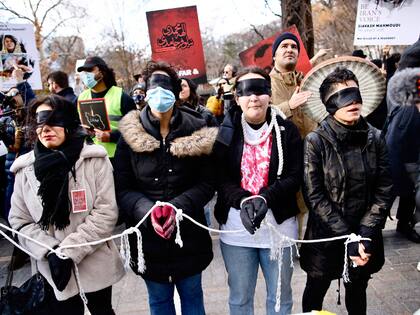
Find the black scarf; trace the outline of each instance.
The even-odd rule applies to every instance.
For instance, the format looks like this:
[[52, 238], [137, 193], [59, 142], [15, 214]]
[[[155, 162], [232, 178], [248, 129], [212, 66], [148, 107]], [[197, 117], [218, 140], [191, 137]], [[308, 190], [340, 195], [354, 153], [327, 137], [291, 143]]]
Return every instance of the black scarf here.
[[86, 135], [81, 134], [73, 135], [66, 139], [65, 143], [56, 150], [48, 149], [38, 140], [34, 149], [35, 157], [34, 168], [36, 177], [40, 183], [38, 194], [41, 197], [43, 209], [42, 217], [38, 223], [42, 229], [47, 230], [51, 224], [61, 231], [70, 224], [69, 216], [70, 214], [70, 202], [68, 192], [69, 179], [68, 175], [70, 171], [75, 175], [74, 168], [84, 144]]

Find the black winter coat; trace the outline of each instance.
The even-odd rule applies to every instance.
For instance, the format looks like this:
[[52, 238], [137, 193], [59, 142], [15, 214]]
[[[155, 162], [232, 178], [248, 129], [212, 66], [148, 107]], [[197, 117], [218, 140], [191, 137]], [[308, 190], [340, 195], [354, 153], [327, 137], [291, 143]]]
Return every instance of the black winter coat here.
[[386, 142], [388, 147], [391, 171], [394, 187], [393, 187], [395, 195], [411, 195], [414, 189], [413, 183], [410, 179], [405, 167], [405, 163], [416, 163], [418, 159], [420, 144], [420, 137], [419, 133], [420, 123], [420, 114], [416, 106], [407, 106], [395, 105], [392, 109], [386, 125], [386, 129], [384, 129]]
[[[304, 239], [308, 240], [326, 238], [354, 233], [373, 239], [371, 260], [365, 266], [353, 269], [366, 275], [379, 271], [384, 262], [383, 242], [381, 230], [384, 226], [387, 215], [387, 210], [392, 198], [391, 194], [392, 184], [389, 172], [389, 167], [386, 146], [377, 129], [366, 125], [365, 142], [360, 148], [357, 155], [348, 155], [349, 147], [347, 143], [346, 134], [332, 116], [328, 116], [317, 129], [306, 137], [304, 144], [304, 195], [309, 211], [309, 216]], [[312, 277], [333, 279], [340, 278], [343, 270], [344, 254], [344, 240], [339, 241], [308, 244], [302, 244], [301, 251], [301, 267]], [[348, 179], [347, 169], [355, 169], [365, 174], [362, 185], [356, 187], [347, 187]], [[351, 160], [344, 160], [345, 155]], [[351, 189], [352, 195], [348, 194]], [[365, 207], [361, 208], [362, 203]]]
[[[273, 129], [273, 142], [269, 167], [269, 175], [268, 186], [261, 189], [260, 193], [267, 201], [269, 209], [271, 208], [276, 222], [280, 224], [287, 219], [296, 215], [299, 212], [296, 200], [296, 194], [300, 189], [302, 174], [302, 142], [297, 128], [291, 121], [283, 119], [277, 114], [277, 122], [280, 127], [282, 141], [284, 165], [282, 174], [277, 178], [278, 162], [278, 151], [276, 143], [276, 134]], [[244, 140], [241, 122], [241, 116], [242, 112], [239, 106], [233, 106], [226, 115], [219, 129], [219, 133], [215, 147], [215, 153], [218, 159], [217, 166], [219, 171], [218, 192], [217, 202], [215, 208], [215, 217], [220, 224], [226, 223], [228, 217], [229, 209], [233, 207], [239, 210], [241, 199], [251, 195], [250, 191], [244, 190], [241, 186], [241, 163], [243, 151]], [[271, 107], [267, 111], [268, 123], [271, 121]]]
[[[210, 156], [217, 133], [217, 128], [207, 128], [205, 122], [198, 113], [175, 108], [170, 123], [170, 131], [164, 141], [160, 134], [159, 122], [151, 114], [150, 109], [147, 105], [141, 112], [134, 110], [122, 118], [119, 127], [122, 136], [117, 146], [115, 157], [115, 180], [118, 205], [128, 226], [132, 226], [142, 219], [156, 201], [168, 201], [196, 220], [205, 225], [204, 205], [211, 199], [214, 193], [214, 184], [211, 179], [211, 169]], [[184, 247], [180, 248], [174, 241], [176, 232], [174, 231], [170, 240], [165, 240], [156, 234], [149, 217], [141, 227], [146, 270], [142, 277], [149, 280], [165, 283], [182, 279], [199, 273], [206, 268], [212, 259], [212, 243], [208, 232], [185, 219], [179, 224]], [[134, 237], [130, 239], [132, 260], [132, 268], [136, 272], [137, 249]]]

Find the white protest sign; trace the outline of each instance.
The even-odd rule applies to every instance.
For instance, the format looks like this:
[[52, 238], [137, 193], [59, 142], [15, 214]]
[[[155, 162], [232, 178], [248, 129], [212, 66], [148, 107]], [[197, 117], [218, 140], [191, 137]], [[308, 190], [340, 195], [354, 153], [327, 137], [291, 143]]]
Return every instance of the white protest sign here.
[[16, 85], [16, 80], [11, 76], [14, 69], [18, 68], [22, 69], [24, 73], [24, 77], [35, 91], [42, 89], [42, 84], [39, 63], [39, 55], [35, 43], [35, 37], [32, 24], [10, 24], [0, 23], [0, 90], [7, 90]]
[[420, 33], [419, 19], [420, 15], [420, 0], [397, 0], [391, 1], [359, 0], [355, 29], [354, 41], [354, 45], [358, 46], [365, 45], [410, 45], [418, 40]]

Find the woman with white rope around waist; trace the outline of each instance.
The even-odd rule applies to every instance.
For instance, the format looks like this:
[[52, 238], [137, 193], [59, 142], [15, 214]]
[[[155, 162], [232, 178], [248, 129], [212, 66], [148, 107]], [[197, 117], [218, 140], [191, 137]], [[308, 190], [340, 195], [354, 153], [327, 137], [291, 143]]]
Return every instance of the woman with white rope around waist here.
[[343, 275], [346, 291], [345, 303], [349, 315], [366, 315], [366, 290], [371, 274], [379, 271], [384, 263], [384, 251], [381, 231], [385, 223], [390, 202], [392, 182], [390, 177], [387, 152], [384, 140], [380, 136], [379, 131], [369, 125], [361, 115], [363, 103], [361, 93], [366, 80], [359, 82], [353, 72], [346, 68], [338, 67], [326, 76], [319, 88], [321, 101], [318, 106], [329, 113], [317, 129], [305, 138], [304, 147], [304, 194], [309, 210], [309, 216], [304, 240], [316, 240], [355, 233], [366, 239], [350, 243], [346, 249], [341, 241], [317, 243], [303, 243], [300, 251], [301, 257], [300, 261], [302, 269], [307, 273], [307, 281], [302, 301], [303, 311], [322, 310], [323, 300], [332, 280], [341, 278], [343, 271], [343, 254], [345, 253], [345, 264], [353, 263]]
[[273, 240], [274, 234], [270, 227], [276, 232], [292, 239], [297, 239], [297, 222], [295, 217], [298, 212], [296, 196], [301, 184], [302, 158], [302, 143], [297, 127], [291, 122], [282, 118], [277, 110], [269, 106], [271, 92], [270, 78], [261, 68], [247, 68], [238, 74], [234, 89], [237, 104], [229, 111], [220, 127], [215, 149], [218, 160], [219, 173], [218, 196], [215, 211], [215, 215], [223, 230], [236, 230], [247, 229], [240, 233], [223, 233], [220, 238], [222, 253], [227, 271], [230, 291], [229, 304], [231, 315], [254, 315], [253, 301], [259, 265], [261, 266], [266, 283], [267, 291], [266, 310], [267, 314], [291, 314], [293, 301], [291, 286], [291, 281], [293, 269], [291, 265], [292, 246], [290, 242], [279, 243]]
[[[52, 248], [89, 242], [108, 237], [112, 234], [118, 217], [118, 209], [116, 204], [112, 168], [105, 150], [101, 147], [92, 143], [80, 125], [77, 111], [74, 105], [59, 96], [49, 96], [33, 102], [29, 115], [29, 128], [34, 146], [34, 150], [18, 158], [10, 168], [16, 175], [9, 218], [11, 226], [26, 236]], [[63, 258], [27, 238], [19, 236], [20, 244], [37, 258], [32, 260], [34, 267], [43, 275], [54, 290], [57, 302], [52, 305], [54, 314], [68, 315], [84, 315], [84, 304], [79, 294], [82, 289], [86, 292], [87, 306], [92, 315], [115, 315], [111, 305], [112, 285], [119, 281], [125, 274], [119, 253], [113, 241], [95, 245], [62, 249]]]
[[[205, 224], [204, 207], [214, 194], [214, 187], [210, 156], [217, 134], [217, 128], [208, 128], [206, 122], [198, 112], [183, 106], [177, 106], [181, 85], [176, 71], [165, 63], [150, 62], [145, 69], [143, 75], [146, 82], [146, 106], [140, 111], [129, 112], [121, 121], [119, 127], [122, 137], [118, 143], [115, 158], [115, 178], [118, 204], [128, 226], [135, 226], [146, 216], [154, 205], [149, 217], [140, 225], [145, 265], [145, 271], [137, 265], [138, 252], [137, 241], [130, 235], [131, 247], [132, 269], [144, 279], [148, 290], [150, 311], [151, 315], [175, 315], [173, 296], [175, 285], [180, 296], [182, 315], [205, 315], [201, 279], [201, 273], [213, 259], [211, 238], [208, 232], [188, 220], [183, 220], [176, 228], [176, 207], [200, 223]], [[175, 243], [177, 231], [182, 234], [182, 247]], [[161, 204], [156, 201], [167, 202]]]

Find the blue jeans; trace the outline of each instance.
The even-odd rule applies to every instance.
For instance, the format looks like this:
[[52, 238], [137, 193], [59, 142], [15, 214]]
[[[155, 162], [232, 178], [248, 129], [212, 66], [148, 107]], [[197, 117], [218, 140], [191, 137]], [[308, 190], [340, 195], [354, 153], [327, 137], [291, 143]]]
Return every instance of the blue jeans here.
[[254, 296], [258, 273], [259, 266], [261, 266], [266, 284], [267, 295], [266, 302], [266, 315], [279, 314], [291, 314], [293, 303], [291, 284], [293, 269], [290, 265], [290, 248], [285, 248], [283, 253], [282, 262], [280, 312], [275, 312], [276, 296], [278, 273], [278, 264], [276, 260], [270, 260], [270, 249], [252, 248], [228, 245], [220, 241], [222, 254], [228, 274], [228, 283], [230, 291], [229, 300], [230, 315], [254, 315]]
[[148, 289], [150, 313], [152, 315], [176, 315], [174, 303], [174, 288], [176, 287], [180, 297], [181, 305], [182, 315], [205, 315], [203, 296], [201, 277], [201, 273], [181, 280], [174, 283], [161, 283], [148, 280], [145, 281]]

